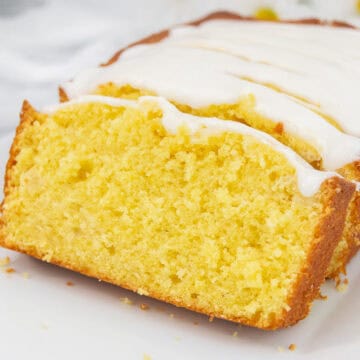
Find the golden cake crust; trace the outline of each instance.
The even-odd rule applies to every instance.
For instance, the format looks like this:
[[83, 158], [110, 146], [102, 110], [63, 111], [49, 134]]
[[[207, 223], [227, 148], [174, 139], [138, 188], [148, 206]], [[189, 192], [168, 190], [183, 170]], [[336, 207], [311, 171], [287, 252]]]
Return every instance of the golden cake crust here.
[[[308, 256], [308, 260], [299, 274], [294, 287], [288, 299], [289, 311], [284, 310], [282, 319], [275, 319], [265, 324], [258, 319], [251, 319], [240, 317], [228, 317], [221, 313], [214, 312], [208, 308], [195, 307], [187, 305], [179, 299], [170, 297], [165, 294], [147, 291], [148, 296], [213, 317], [216, 317], [268, 330], [272, 330], [289, 326], [296, 323], [307, 315], [310, 309], [311, 303], [318, 295], [320, 286], [324, 280], [326, 270], [330, 262], [332, 254], [340, 239], [344, 226], [347, 208], [355, 189], [355, 185], [338, 177], [334, 177], [325, 181], [321, 186], [321, 201], [323, 205], [323, 217], [319, 219]], [[16, 157], [20, 150], [19, 145], [19, 136], [25, 128], [33, 123], [36, 110], [25, 100], [20, 117], [20, 123], [17, 128], [15, 137], [10, 150], [10, 156], [6, 167], [5, 184], [4, 189], [5, 199], [2, 205], [6, 202], [6, 195], [11, 192], [10, 183], [10, 170], [16, 163]], [[75, 264], [65, 262], [61, 259], [52, 259], [51, 263], [122, 287], [136, 292], [140, 291], [136, 285], [120, 282]], [[5, 224], [0, 216], [0, 245], [9, 249], [25, 253], [36, 258], [43, 260], [45, 255], [35, 248], [25, 250], [21, 246], [7, 242]]]

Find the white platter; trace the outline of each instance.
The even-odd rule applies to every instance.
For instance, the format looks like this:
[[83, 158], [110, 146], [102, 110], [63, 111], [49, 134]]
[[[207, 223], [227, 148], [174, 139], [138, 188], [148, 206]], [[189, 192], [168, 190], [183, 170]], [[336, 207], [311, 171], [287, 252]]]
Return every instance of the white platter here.
[[[0, 249], [0, 258], [9, 255], [11, 259], [11, 266], [17, 271], [11, 275], [0, 270], [0, 359], [54, 360], [91, 359], [105, 359], [144, 360], [147, 354], [153, 360], [180, 360], [204, 359], [209, 360], [268, 359], [342, 359], [351, 360], [360, 358], [360, 272], [359, 255], [354, 259], [348, 269], [350, 285], [345, 293], [336, 292], [332, 283], [323, 285], [323, 294], [328, 295], [328, 301], [320, 300], [316, 301], [309, 317], [292, 328], [274, 332], [265, 332], [214, 319], [210, 324], [207, 317], [134, 294], [130, 292], [33, 259], [27, 256]], [[0, 137], [0, 169], [1, 185], [12, 135]], [[138, 307], [144, 302], [151, 308], [145, 312]], [[292, 342], [298, 347], [291, 353], [287, 348]], [[133, 301], [131, 306], [120, 299], [125, 297]], [[30, 275], [27, 280], [23, 275], [24, 271]], [[66, 286], [70, 280], [75, 286]]]

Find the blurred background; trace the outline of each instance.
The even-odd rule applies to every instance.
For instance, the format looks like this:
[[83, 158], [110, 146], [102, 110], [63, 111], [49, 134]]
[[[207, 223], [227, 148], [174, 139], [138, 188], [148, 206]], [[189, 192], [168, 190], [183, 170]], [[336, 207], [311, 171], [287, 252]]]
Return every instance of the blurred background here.
[[18, 122], [18, 115], [23, 99], [27, 99], [37, 108], [57, 101], [57, 86], [71, 77], [84, 67], [94, 66], [106, 60], [118, 49], [131, 42], [144, 36], [175, 24], [194, 19], [216, 10], [230, 10], [246, 15], [270, 18], [294, 18], [315, 17], [344, 20], [360, 26], [360, 0], [199, 0], [42, 0], [0, 0], [0, 136], [13, 130]]

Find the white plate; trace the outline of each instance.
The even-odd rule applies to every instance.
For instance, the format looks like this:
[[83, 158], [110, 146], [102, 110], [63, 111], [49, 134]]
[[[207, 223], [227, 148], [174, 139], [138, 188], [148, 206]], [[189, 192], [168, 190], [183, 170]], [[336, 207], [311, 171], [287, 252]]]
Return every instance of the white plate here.
[[[329, 296], [327, 301], [316, 301], [308, 318], [291, 328], [275, 332], [266, 332], [236, 325], [226, 321], [216, 320], [210, 323], [207, 317], [134, 294], [130, 292], [33, 259], [27, 256], [0, 249], [0, 258], [8, 254], [17, 273], [11, 274], [0, 273], [0, 349], [1, 359], [62, 359], [108, 359], [143, 360], [146, 353], [152, 360], [219, 359], [298, 359], [339, 359], [346, 356], [346, 360], [359, 359], [360, 347], [360, 277], [359, 257], [355, 258], [348, 270], [350, 283], [346, 293], [336, 292], [332, 283], [325, 284], [322, 291]], [[0, 156], [1, 178], [11, 140], [11, 135], [0, 139]], [[151, 308], [144, 312], [138, 306], [144, 302]], [[134, 303], [130, 306], [119, 299], [128, 297]], [[293, 342], [298, 348], [291, 353], [287, 348]], [[25, 279], [22, 275], [23, 271], [29, 273], [30, 279]], [[69, 281], [75, 283], [71, 288], [65, 284]], [[285, 350], [280, 354], [278, 347]], [[232, 336], [236, 330], [238, 336]]]

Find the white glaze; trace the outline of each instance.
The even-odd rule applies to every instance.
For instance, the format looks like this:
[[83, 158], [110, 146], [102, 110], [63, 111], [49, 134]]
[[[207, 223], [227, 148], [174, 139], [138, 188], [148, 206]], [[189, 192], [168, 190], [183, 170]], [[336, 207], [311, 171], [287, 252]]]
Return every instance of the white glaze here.
[[191, 134], [202, 132], [209, 134], [226, 132], [237, 133], [254, 137], [259, 141], [268, 145], [277, 151], [283, 154], [296, 170], [299, 190], [303, 195], [308, 197], [312, 196], [318, 191], [320, 186], [325, 180], [335, 176], [340, 177], [336, 173], [328, 171], [319, 171], [314, 169], [298, 155], [293, 151], [276, 140], [272, 137], [262, 132], [240, 123], [232, 121], [225, 121], [215, 118], [211, 118], [199, 117], [180, 112], [178, 109], [164, 98], [148, 96], [140, 97], [138, 101], [134, 101], [94, 95], [87, 95], [74, 100], [57, 105], [45, 108], [44, 112], [50, 114], [67, 107], [82, 103], [97, 102], [113, 106], [136, 107], [140, 106], [145, 102], [151, 101], [156, 102], [163, 112], [162, 123], [165, 129], [171, 134], [175, 134], [180, 126], [185, 126], [189, 129]]
[[[140, 45], [125, 51], [118, 61], [111, 66], [86, 70], [63, 86], [70, 98], [89, 93], [102, 83], [113, 82], [119, 85], [130, 84], [135, 87], [151, 90], [164, 97], [196, 108], [212, 104], [233, 103], [243, 96], [253, 94], [256, 99], [256, 111], [260, 114], [283, 124], [286, 131], [305, 140], [314, 145], [322, 156], [324, 169], [334, 170], [360, 158], [360, 140], [354, 137], [360, 135], [360, 108], [358, 101], [360, 90], [360, 31], [322, 26], [243, 21], [216, 20], [206, 22], [199, 26], [183, 26], [175, 28], [168, 38], [156, 44]], [[314, 108], [332, 116], [350, 136], [338, 131], [313, 110]], [[290, 96], [262, 85], [263, 82], [273, 84], [289, 93], [307, 99], [313, 105], [307, 105]], [[256, 82], [244, 80], [249, 77]]]

